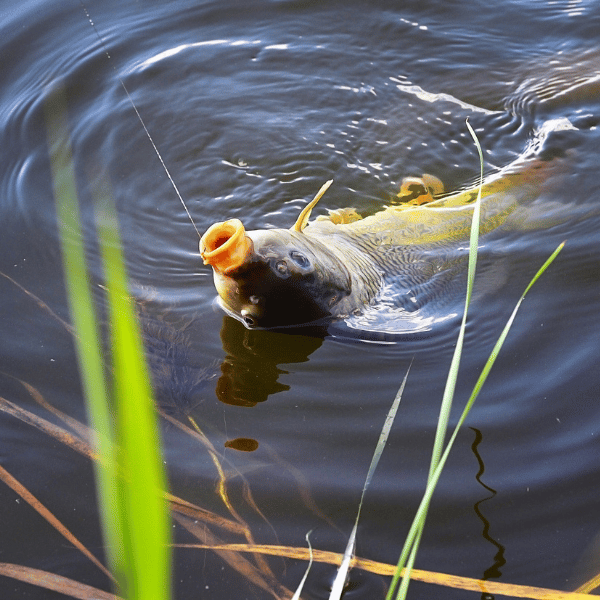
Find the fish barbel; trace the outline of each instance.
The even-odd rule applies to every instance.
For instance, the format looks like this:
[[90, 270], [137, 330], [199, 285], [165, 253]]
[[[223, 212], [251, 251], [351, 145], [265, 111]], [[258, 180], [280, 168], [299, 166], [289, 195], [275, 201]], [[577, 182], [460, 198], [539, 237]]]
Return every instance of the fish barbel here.
[[[444, 294], [444, 284], [453, 278], [452, 259], [448, 253], [469, 238], [473, 208], [480, 186], [446, 195], [442, 194], [443, 186], [435, 177], [426, 175], [421, 178], [405, 178], [400, 193], [401, 204], [389, 206], [373, 215], [362, 218], [352, 209], [341, 209], [309, 222], [311, 211], [331, 183], [327, 182], [312, 201], [303, 210], [292, 228], [246, 231], [240, 219], [232, 219], [212, 225], [200, 239], [200, 253], [206, 265], [212, 265], [215, 285], [223, 308], [250, 328], [272, 328], [303, 325], [327, 318], [343, 318], [354, 315], [375, 302], [384, 285], [392, 279], [401, 283], [404, 288], [418, 289], [420, 296], [412, 302], [426, 303]], [[514, 217], [517, 207], [529, 198], [535, 197], [557, 159], [545, 161], [534, 157], [520, 158], [486, 179], [481, 186], [482, 199], [480, 234], [485, 234], [505, 224], [513, 215], [511, 226], [518, 226], [519, 219]]]

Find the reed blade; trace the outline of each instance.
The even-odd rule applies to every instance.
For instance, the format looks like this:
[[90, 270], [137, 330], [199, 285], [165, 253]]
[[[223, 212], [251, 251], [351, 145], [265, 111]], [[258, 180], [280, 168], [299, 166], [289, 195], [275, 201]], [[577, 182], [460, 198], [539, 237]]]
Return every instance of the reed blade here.
[[380, 459], [385, 446], [399, 406], [410, 371], [411, 363], [387, 415], [365, 480], [354, 526], [350, 535], [342, 561], [333, 584], [329, 599], [332, 600], [340, 600], [348, 577], [351, 561], [354, 557], [357, 529], [364, 498]]

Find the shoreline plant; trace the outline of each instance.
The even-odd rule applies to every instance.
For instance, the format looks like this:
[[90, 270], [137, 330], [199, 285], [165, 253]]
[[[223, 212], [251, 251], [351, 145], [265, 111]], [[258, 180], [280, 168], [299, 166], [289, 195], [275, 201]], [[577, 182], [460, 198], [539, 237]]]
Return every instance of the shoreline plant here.
[[169, 600], [171, 584], [171, 525], [164, 492], [166, 483], [156, 411], [139, 328], [129, 295], [116, 215], [110, 201], [105, 201], [96, 221], [106, 284], [110, 331], [110, 365], [106, 365], [98, 318], [91, 293], [71, 151], [69, 142], [66, 99], [61, 88], [50, 93], [45, 106], [51, 166], [68, 300], [74, 327], [75, 344], [89, 417], [93, 432], [93, 447], [100, 459], [94, 462], [102, 527], [110, 569], [117, 583], [117, 592], [129, 600]]

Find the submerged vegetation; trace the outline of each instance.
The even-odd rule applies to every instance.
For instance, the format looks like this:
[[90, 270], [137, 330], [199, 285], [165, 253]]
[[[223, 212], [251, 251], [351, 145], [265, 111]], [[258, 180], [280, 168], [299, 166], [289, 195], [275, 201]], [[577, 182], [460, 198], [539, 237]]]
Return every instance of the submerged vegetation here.
[[[59, 94], [47, 107], [54, 185], [64, 250], [64, 263], [82, 382], [89, 407], [90, 429], [47, 404], [37, 390], [25, 382], [20, 382], [32, 397], [66, 425], [61, 428], [0, 397], [0, 409], [26, 422], [91, 459], [95, 465], [101, 514], [109, 565], [105, 567], [42, 503], [0, 466], [0, 478], [116, 583], [116, 592], [126, 598], [169, 599], [171, 582], [170, 550], [174, 547], [215, 551], [231, 569], [274, 598], [298, 599], [312, 563], [321, 562], [341, 566], [329, 597], [334, 600], [342, 597], [350, 568], [360, 568], [392, 579], [386, 599], [405, 598], [411, 579], [475, 592], [535, 599], [584, 598], [594, 588], [591, 581], [576, 594], [445, 575], [413, 569], [429, 503], [457, 434], [485, 382], [525, 295], [562, 249], [562, 243], [534, 276], [519, 300], [482, 371], [451, 437], [446, 441], [449, 416], [456, 384], [477, 257], [479, 199], [475, 205], [470, 244], [468, 284], [464, 313], [442, 403], [429, 471], [427, 486], [396, 567], [354, 556], [357, 527], [364, 497], [386, 443], [409, 373], [407, 373], [386, 419], [365, 482], [355, 522], [344, 555], [312, 549], [307, 533], [308, 548], [257, 544], [230, 495], [222, 457], [191, 417], [183, 422], [158, 410], [159, 416], [197, 441], [206, 451], [218, 475], [217, 495], [229, 517], [222, 516], [169, 494], [161, 456], [158, 426], [135, 312], [129, 297], [116, 218], [107, 201], [97, 222], [105, 272], [111, 334], [111, 365], [105, 365], [102, 337], [90, 288], [73, 173], [67, 138], [66, 109]], [[116, 599], [116, 596], [57, 575], [6, 563], [0, 565], [0, 574], [60, 592], [74, 598]], [[308, 569], [295, 593], [283, 586], [274, 575], [265, 557], [270, 555], [308, 561]], [[198, 541], [192, 545], [172, 544], [168, 507], [175, 522]], [[261, 514], [248, 486], [245, 493], [248, 504]], [[224, 542], [221, 536], [238, 536], [239, 542]], [[483, 160], [475, 134], [468, 124], [479, 151], [482, 170]], [[50, 310], [41, 300], [36, 299], [44, 310]], [[71, 325], [62, 323], [71, 333]]]

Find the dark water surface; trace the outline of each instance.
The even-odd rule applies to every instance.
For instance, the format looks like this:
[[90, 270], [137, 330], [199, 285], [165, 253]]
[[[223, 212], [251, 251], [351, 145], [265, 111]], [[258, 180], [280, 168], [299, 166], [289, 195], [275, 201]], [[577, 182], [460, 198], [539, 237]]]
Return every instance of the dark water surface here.
[[[318, 210], [348, 206], [371, 213], [388, 202], [404, 176], [434, 173], [452, 190], [478, 174], [477, 154], [464, 124], [468, 116], [484, 149], [487, 170], [507, 165], [539, 138], [539, 153], [564, 156], [564, 168], [527, 207], [531, 226], [525, 230], [497, 232], [482, 240], [480, 290], [469, 324], [453, 423], [521, 291], [537, 268], [564, 238], [567, 248], [528, 296], [496, 365], [458, 440], [434, 498], [416, 566], [422, 569], [503, 582], [572, 590], [599, 571], [600, 501], [599, 237], [600, 3], [580, 0], [349, 2], [100, 2], [87, 4], [93, 28], [80, 2], [3, 2], [1, 8], [0, 181], [0, 396], [55, 423], [61, 422], [36, 403], [21, 381], [35, 387], [48, 403], [80, 421], [86, 420], [71, 334], [16, 283], [68, 321], [43, 117], [47, 86], [63, 84], [68, 96], [72, 146], [94, 277], [102, 279], [93, 237], [93, 189], [108, 179], [119, 212], [130, 273], [142, 313], [161, 406], [187, 426], [192, 416], [216, 448], [226, 473], [232, 503], [258, 543], [304, 547], [307, 530], [316, 549], [343, 552], [381, 425], [410, 362], [414, 361], [395, 426], [363, 507], [357, 554], [394, 564], [424, 488], [441, 397], [456, 335], [455, 326], [434, 327], [428, 336], [385, 344], [247, 330], [216, 307], [211, 274], [198, 257], [198, 239], [123, 89], [124, 83], [202, 233], [213, 221], [241, 217], [247, 228], [288, 227], [325, 180], [336, 180]], [[102, 551], [90, 461], [35, 428], [3, 413], [0, 417], [0, 462], [100, 558]], [[107, 578], [5, 485], [0, 483], [0, 561], [42, 569], [108, 590]], [[173, 494], [231, 519], [215, 491], [218, 473], [203, 444], [164, 419], [165, 456]], [[174, 585], [177, 598], [272, 598], [211, 551], [178, 549]], [[388, 581], [355, 569], [345, 598], [383, 599]], [[335, 568], [321, 563], [311, 571], [303, 598], [327, 598]], [[294, 591], [306, 566], [302, 561], [270, 559], [275, 578]], [[26, 584], [0, 577], [1, 598], [64, 598]], [[478, 594], [414, 583], [410, 598], [476, 598]], [[242, 536], [214, 530], [224, 542], [245, 542]], [[196, 540], [178, 523], [176, 542]], [[247, 501], [245, 483], [262, 515]]]

